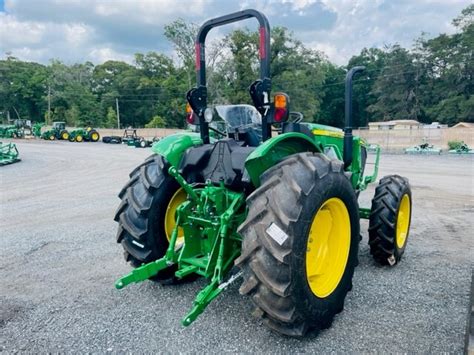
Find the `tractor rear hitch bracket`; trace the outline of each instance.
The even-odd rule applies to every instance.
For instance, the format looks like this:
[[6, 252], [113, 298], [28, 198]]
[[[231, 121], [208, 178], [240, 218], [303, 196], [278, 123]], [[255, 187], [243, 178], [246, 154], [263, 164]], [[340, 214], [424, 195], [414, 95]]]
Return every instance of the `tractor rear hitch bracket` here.
[[[230, 257], [225, 257], [225, 240], [229, 238], [229, 225], [233, 216], [235, 215], [242, 205], [244, 201], [243, 195], [240, 195], [232, 201], [232, 202], [221, 216], [221, 224], [218, 235], [219, 251], [211, 282], [202, 290], [197, 295], [191, 310], [182, 320], [182, 326], [188, 326], [197, 319], [197, 318], [216, 297], [226, 289], [227, 285], [237, 278], [228, 280], [227, 282], [223, 282], [223, 272], [231, 267], [232, 262], [238, 257], [240, 251], [234, 250]], [[221, 183], [221, 188], [224, 188], [222, 181]]]
[[[174, 273], [176, 277], [181, 278], [191, 273], [197, 273], [210, 279], [210, 283], [198, 293], [193, 303], [192, 308], [182, 320], [184, 326], [190, 325], [206, 308], [216, 297], [226, 289], [228, 285], [240, 277], [241, 272], [224, 281], [225, 276], [232, 266], [234, 261], [240, 255], [240, 248], [235, 248], [235, 243], [241, 243], [240, 239], [233, 234], [234, 226], [241, 223], [239, 211], [245, 203], [244, 193], [229, 192], [222, 180], [218, 186], [214, 186], [211, 181], [207, 182], [205, 188], [194, 190], [192, 185], [189, 184], [173, 165], [168, 170], [169, 174], [175, 178], [188, 195], [188, 200], [184, 202], [178, 207], [176, 217], [176, 224], [172, 232], [169, 245], [164, 256], [157, 260], [143, 265], [133, 270], [128, 274], [117, 280], [114, 287], [121, 289], [132, 283], [138, 283], [146, 280], [172, 265], [178, 263], [180, 268]], [[186, 251], [186, 238], [199, 238], [193, 235], [185, 236], [185, 244], [178, 252], [175, 247], [178, 237], [178, 228], [187, 225], [188, 227], [194, 223], [205, 226], [209, 229], [215, 229], [215, 243], [208, 255], [206, 267], [194, 265], [188, 261], [190, 256]], [[219, 215], [207, 219], [208, 201], [213, 200], [220, 210]], [[201, 255], [201, 248], [197, 251]]]
[[175, 178], [175, 179], [185, 191], [191, 200], [197, 204], [199, 203], [199, 199], [196, 193], [190, 184], [188, 184], [184, 178], [173, 165], [168, 170], [168, 172], [171, 176]]

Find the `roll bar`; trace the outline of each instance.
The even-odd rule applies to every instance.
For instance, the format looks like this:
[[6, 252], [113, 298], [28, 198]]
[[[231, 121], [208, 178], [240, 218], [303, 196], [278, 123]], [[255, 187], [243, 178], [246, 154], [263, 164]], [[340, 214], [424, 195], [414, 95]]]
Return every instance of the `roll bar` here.
[[343, 151], [343, 155], [344, 167], [346, 168], [352, 163], [353, 147], [353, 140], [352, 129], [353, 123], [352, 100], [352, 82], [353, 78], [356, 74], [365, 70], [365, 66], [357, 66], [350, 69], [346, 75], [345, 82], [345, 121], [344, 134]]
[[[205, 144], [209, 143], [209, 125], [204, 119], [204, 112], [207, 107], [207, 93], [206, 78], [205, 55], [205, 42], [207, 35], [212, 28], [222, 26], [227, 24], [244, 20], [252, 17], [257, 19], [260, 25], [259, 32], [260, 37], [259, 46], [260, 72], [260, 79], [266, 83], [265, 88], [265, 96], [268, 102], [270, 95], [270, 26], [267, 18], [260, 11], [249, 9], [218, 17], [207, 21], [200, 28], [195, 42], [196, 58], [196, 66], [197, 88], [190, 90], [187, 95], [188, 101], [199, 118], [201, 138]], [[267, 127], [266, 117], [262, 117], [262, 124]]]

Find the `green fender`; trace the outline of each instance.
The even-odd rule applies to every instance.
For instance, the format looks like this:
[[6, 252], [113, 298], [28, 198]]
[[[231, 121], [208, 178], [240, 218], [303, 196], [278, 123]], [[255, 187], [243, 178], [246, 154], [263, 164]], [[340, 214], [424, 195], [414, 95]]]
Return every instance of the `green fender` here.
[[173, 166], [177, 168], [181, 160], [183, 153], [189, 148], [194, 146], [198, 146], [204, 144], [198, 133], [186, 132], [188, 133], [177, 133], [163, 138], [157, 142], [152, 145], [152, 150], [153, 152], [162, 156]]
[[314, 152], [322, 152], [322, 148], [313, 140], [304, 134], [296, 132], [292, 132], [279, 135], [266, 141], [254, 150], [247, 158], [245, 164], [246, 170], [254, 186], [257, 187], [260, 185], [260, 178], [261, 174], [281, 161], [287, 156], [301, 152], [305, 152], [309, 151]]

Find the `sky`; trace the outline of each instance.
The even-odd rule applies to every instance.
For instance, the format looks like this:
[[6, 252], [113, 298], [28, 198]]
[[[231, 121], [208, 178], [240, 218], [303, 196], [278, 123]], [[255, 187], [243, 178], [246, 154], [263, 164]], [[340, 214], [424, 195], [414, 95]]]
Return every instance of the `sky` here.
[[[365, 47], [379, 47], [397, 43], [409, 49], [414, 41], [424, 31], [430, 38], [442, 33], [453, 33], [455, 29], [450, 22], [471, 2], [464, 0], [248, 0], [233, 1], [229, 0], [0, 0], [0, 56], [4, 59], [8, 54], [26, 61], [47, 63], [52, 59], [58, 59], [68, 64], [88, 61], [99, 64], [109, 60], [122, 60], [133, 63], [133, 54], [138, 52], [159, 51], [173, 56], [172, 47], [163, 34], [163, 26], [178, 18], [199, 24], [210, 18], [248, 8], [253, 8], [266, 13], [271, 26], [285, 26], [308, 47], [324, 52], [330, 60], [340, 65], [345, 65], [350, 57], [359, 53]], [[257, 29], [256, 21], [246, 20], [237, 26]], [[213, 30], [215, 36], [225, 35], [223, 28]]]

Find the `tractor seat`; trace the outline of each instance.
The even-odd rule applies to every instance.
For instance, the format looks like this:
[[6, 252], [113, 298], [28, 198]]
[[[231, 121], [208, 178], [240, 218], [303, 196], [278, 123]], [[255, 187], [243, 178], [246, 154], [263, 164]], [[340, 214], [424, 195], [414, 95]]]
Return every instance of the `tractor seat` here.
[[260, 145], [261, 139], [261, 134], [260, 132], [260, 137], [257, 131], [252, 127], [240, 127], [236, 129], [235, 128], [234, 132], [228, 132], [228, 136], [233, 139], [237, 141], [241, 141], [245, 143], [243, 144], [246, 146], [252, 147], [256, 147]]

